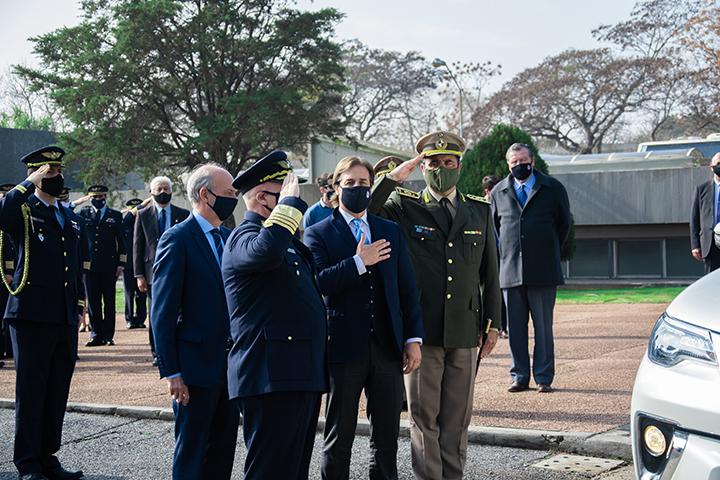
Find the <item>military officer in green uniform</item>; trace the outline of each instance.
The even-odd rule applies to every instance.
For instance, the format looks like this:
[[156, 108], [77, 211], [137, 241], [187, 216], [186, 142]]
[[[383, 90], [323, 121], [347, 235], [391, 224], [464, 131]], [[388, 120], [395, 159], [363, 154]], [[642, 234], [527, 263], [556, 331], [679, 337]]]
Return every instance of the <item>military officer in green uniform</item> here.
[[[425, 135], [417, 142], [416, 149], [419, 154], [415, 159], [401, 163], [379, 179], [373, 192], [370, 210], [398, 223], [406, 236], [417, 276], [425, 331], [421, 368], [405, 377], [411, 428], [411, 453], [413, 470], [417, 479], [438, 480], [462, 479], [466, 456], [467, 434], [472, 412], [478, 346], [482, 357], [487, 356], [495, 346], [500, 322], [501, 300], [498, 275], [497, 249], [489, 204], [481, 198], [459, 192], [455, 186], [462, 166], [460, 160], [465, 148], [464, 140], [452, 133], [440, 131]], [[416, 192], [399, 186], [419, 165], [427, 186], [422, 192]], [[485, 342], [481, 345], [484, 333], [488, 333]], [[377, 165], [376, 170], [384, 170], [383, 165]]]

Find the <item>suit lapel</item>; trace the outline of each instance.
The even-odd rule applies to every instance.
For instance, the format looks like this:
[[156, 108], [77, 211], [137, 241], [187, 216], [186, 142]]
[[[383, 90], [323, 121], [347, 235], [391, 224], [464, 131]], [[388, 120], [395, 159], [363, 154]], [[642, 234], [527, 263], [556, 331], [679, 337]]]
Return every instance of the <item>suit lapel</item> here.
[[354, 254], [357, 247], [357, 242], [349, 226], [337, 208], [333, 213], [333, 220], [332, 224], [340, 238], [340, 242], [338, 242], [338, 246], [342, 246], [342, 257], [345, 258], [349, 254]]
[[459, 230], [463, 228], [468, 220], [470, 215], [469, 210], [462, 195], [458, 191], [458, 204], [455, 217], [452, 226], [448, 235], [449, 239], [455, 238]]
[[157, 211], [154, 204], [149, 207], [148, 211], [147, 222], [147, 230], [153, 234], [149, 236], [155, 241], [159, 240], [160, 235], [159, 230]]
[[179, 208], [171, 204], [170, 207], [170, 215], [171, 219], [170, 224], [171, 227], [180, 222], [181, 220], [179, 217]]
[[192, 218], [188, 220], [190, 223], [194, 240], [205, 258], [205, 262], [212, 265], [212, 268], [215, 273], [215, 278], [222, 284], [221, 272], [214, 253], [205, 235], [196, 219], [191, 215]]
[[427, 187], [422, 194], [422, 198], [423, 202], [433, 218], [437, 226], [442, 230], [445, 235], [449, 235], [449, 230], [446, 219], [445, 212], [441, 209], [443, 208], [431, 194]]
[[535, 182], [532, 188], [528, 194], [528, 197], [526, 201], [525, 206], [526, 207], [539, 190], [541, 188], [542, 178], [539, 173], [536, 172], [534, 173], [535, 177]]
[[[375, 241], [382, 239], [387, 239], [386, 232], [374, 215], [368, 214], [368, 222], [370, 229], [372, 240]], [[390, 244], [391, 252], [389, 260], [378, 262], [377, 267], [378, 271], [383, 278], [387, 278], [390, 273], [390, 259], [393, 257], [395, 245]]]

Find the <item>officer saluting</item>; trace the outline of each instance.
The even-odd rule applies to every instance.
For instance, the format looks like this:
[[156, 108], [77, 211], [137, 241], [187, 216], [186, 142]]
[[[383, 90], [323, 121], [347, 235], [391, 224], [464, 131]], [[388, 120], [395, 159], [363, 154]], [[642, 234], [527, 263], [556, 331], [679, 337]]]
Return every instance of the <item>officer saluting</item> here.
[[326, 356], [326, 316], [324, 303], [316, 283], [312, 254], [295, 236], [308, 205], [299, 197], [298, 179], [293, 174], [285, 152], [275, 151], [258, 161], [233, 181], [233, 187], [241, 192], [248, 210], [243, 221], [230, 235], [225, 243], [222, 272], [230, 317], [233, 345], [228, 360], [228, 383], [230, 399], [235, 399], [243, 416], [243, 428], [246, 447], [245, 480], [274, 479], [294, 480], [307, 479], [322, 394], [328, 387]]
[[127, 258], [122, 226], [123, 220], [120, 212], [107, 206], [108, 187], [104, 185], [93, 185], [88, 188], [88, 193], [91, 197], [91, 205], [82, 209], [79, 214], [84, 219], [85, 230], [89, 239], [89, 261], [85, 265], [85, 277], [91, 333], [91, 339], [85, 346], [114, 345], [116, 296], [115, 295], [115, 283], [123, 271]]
[[0, 199], [0, 228], [12, 238], [19, 251], [13, 281], [5, 286], [11, 291], [4, 317], [9, 323], [15, 357], [16, 373], [16, 415], [14, 461], [22, 480], [75, 479], [82, 477], [82, 473], [64, 470], [55, 456], [60, 447], [63, 420], [77, 353], [77, 324], [85, 302], [82, 278], [82, 255], [84, 238], [82, 220], [69, 209], [59, 205], [57, 198], [62, 192], [64, 181], [62, 173], [64, 150], [50, 145], [30, 153], [22, 158], [28, 169], [29, 177]]
[[[501, 301], [498, 276], [497, 251], [489, 204], [479, 197], [463, 194], [455, 188], [462, 165], [460, 159], [465, 149], [464, 140], [449, 132], [434, 132], [419, 138], [416, 147], [418, 157], [397, 166], [387, 173], [375, 184], [370, 209], [400, 224], [406, 237], [417, 276], [425, 334], [420, 368], [405, 377], [411, 428], [411, 452], [413, 468], [416, 478], [426, 480], [463, 478], [467, 440], [467, 431], [471, 417], [476, 369], [477, 348], [482, 342], [483, 334], [488, 332], [487, 341], [482, 344], [481, 356], [489, 355], [497, 340], [497, 330], [500, 326]], [[420, 165], [427, 187], [421, 192], [415, 192], [398, 186]], [[391, 165], [377, 165], [376, 169], [382, 174]]]

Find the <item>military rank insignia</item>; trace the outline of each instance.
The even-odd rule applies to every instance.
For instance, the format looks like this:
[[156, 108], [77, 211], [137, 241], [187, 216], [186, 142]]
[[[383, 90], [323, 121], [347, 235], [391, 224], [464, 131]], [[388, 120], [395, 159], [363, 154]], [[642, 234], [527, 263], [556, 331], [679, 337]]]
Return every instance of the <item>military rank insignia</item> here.
[[482, 235], [482, 231], [476, 230], [466, 230], [462, 232], [466, 235]]
[[413, 228], [415, 232], [415, 233], [420, 234], [431, 235], [434, 233], [436, 229], [432, 227], [430, 227], [419, 225], [414, 225]]

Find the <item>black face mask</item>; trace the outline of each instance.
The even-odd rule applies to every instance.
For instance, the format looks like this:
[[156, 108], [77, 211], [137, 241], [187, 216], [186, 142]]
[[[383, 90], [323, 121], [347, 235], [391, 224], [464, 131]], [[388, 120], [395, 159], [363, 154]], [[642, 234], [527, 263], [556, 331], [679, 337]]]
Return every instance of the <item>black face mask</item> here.
[[720, 164], [713, 166], [712, 169], [715, 175], [720, 176]]
[[42, 178], [41, 183], [40, 189], [45, 193], [51, 196], [55, 197], [59, 197], [62, 193], [64, 186], [64, 179], [63, 175], [59, 174], [50, 178]]
[[532, 174], [533, 168], [531, 163], [525, 163], [516, 165], [511, 168], [511, 172], [512, 176], [518, 180], [522, 181], [528, 178]]
[[238, 202], [238, 198], [230, 197], [218, 196], [208, 188], [207, 191], [215, 197], [215, 201], [213, 205], [209, 205], [219, 218], [221, 222], [229, 218], [233, 213], [236, 206]]
[[156, 202], [160, 205], [165, 205], [169, 203], [170, 203], [172, 197], [171, 193], [163, 192], [157, 194], [153, 194], [153, 197]]
[[366, 186], [356, 186], [354, 187], [343, 187], [342, 186], [340, 200], [345, 208], [354, 213], [358, 214], [364, 211], [368, 208], [370, 201], [370, 187]]
[[[279, 202], [280, 193], [279, 192], [261, 191], [264, 193], [271, 196], [275, 197], [275, 204], [276, 206]], [[271, 213], [273, 209], [269, 207], [266, 205], [261, 205], [267, 210]]]
[[99, 210], [103, 208], [106, 204], [106, 199], [92, 199], [91, 202], [94, 208], [98, 210]]
[[326, 197], [328, 201], [331, 200], [334, 195], [334, 191], [332, 190], [331, 190], [326, 193]]

